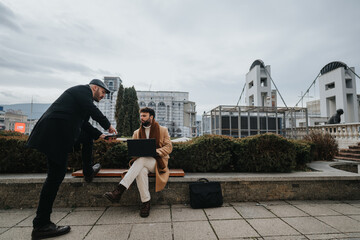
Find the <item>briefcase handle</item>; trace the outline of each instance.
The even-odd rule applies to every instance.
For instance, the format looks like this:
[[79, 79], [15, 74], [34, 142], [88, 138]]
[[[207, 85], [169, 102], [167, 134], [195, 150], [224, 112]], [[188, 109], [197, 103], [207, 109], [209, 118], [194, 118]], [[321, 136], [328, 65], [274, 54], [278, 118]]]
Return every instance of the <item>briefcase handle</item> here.
[[209, 182], [209, 180], [205, 178], [202, 178], [198, 179], [198, 182]]

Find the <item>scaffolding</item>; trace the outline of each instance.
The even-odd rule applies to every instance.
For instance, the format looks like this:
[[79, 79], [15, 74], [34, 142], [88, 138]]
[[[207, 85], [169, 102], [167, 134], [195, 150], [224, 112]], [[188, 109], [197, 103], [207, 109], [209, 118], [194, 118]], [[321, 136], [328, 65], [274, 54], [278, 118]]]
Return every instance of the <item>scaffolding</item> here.
[[203, 114], [202, 119], [202, 134], [226, 135], [238, 138], [259, 134], [268, 133], [275, 133], [288, 138], [298, 139], [296, 129], [299, 125], [298, 121], [305, 118], [305, 127], [308, 134], [308, 115], [307, 108], [297, 107], [269, 107], [247, 106], [220, 105], [215, 108]]

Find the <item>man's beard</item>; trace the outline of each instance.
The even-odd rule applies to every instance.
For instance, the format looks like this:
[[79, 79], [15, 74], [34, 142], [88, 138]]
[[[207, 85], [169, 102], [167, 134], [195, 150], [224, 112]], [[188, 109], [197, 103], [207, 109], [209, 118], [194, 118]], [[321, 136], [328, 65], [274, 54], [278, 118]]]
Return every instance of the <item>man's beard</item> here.
[[147, 127], [151, 124], [150, 120], [148, 120], [146, 121], [141, 123], [143, 127]]

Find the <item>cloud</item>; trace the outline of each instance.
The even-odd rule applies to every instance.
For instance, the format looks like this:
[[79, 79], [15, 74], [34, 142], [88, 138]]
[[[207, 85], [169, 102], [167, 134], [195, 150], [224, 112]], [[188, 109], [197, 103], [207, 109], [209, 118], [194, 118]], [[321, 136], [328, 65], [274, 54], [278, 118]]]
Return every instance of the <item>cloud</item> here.
[[0, 26], [2, 26], [16, 32], [21, 32], [21, 28], [16, 21], [16, 17], [12, 10], [0, 2]]
[[[206, 111], [221, 104], [236, 104], [245, 81], [245, 77], [253, 60], [262, 59], [266, 65], [271, 65], [272, 77], [288, 105], [292, 106], [298, 101], [300, 93], [306, 90], [322, 67], [332, 61], [340, 60], [351, 66], [358, 67], [360, 63], [358, 59], [360, 30], [359, 18], [357, 13], [360, 8], [360, 1], [346, 0], [341, 2], [334, 0], [304, 1], [280, 0], [238, 1], [234, 0], [220, 1], [215, 0], [127, 1], [69, 0], [37, 1], [4, 0], [0, 7], [0, 28], [7, 30], [0, 33], [0, 82], [11, 94], [30, 95], [22, 92], [25, 88], [17, 88], [16, 94], [14, 89], [18, 86], [26, 86], [33, 91], [41, 89], [41, 99], [45, 102], [52, 102], [52, 94], [46, 94], [55, 90], [60, 92], [73, 85], [87, 83], [90, 79], [113, 75], [122, 77], [124, 86], [134, 86], [139, 90], [153, 90], [186, 91], [190, 93], [190, 100], [196, 101], [198, 112]], [[1, 94], [0, 102], [17, 99]], [[338, 9], [346, 9], [345, 13], [340, 13]], [[45, 96], [50, 96], [47, 101]]]

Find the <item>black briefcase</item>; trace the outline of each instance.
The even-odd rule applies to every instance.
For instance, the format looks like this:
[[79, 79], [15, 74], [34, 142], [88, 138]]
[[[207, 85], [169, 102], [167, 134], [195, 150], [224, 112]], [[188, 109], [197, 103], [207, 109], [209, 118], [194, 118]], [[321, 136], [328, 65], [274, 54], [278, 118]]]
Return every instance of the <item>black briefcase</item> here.
[[189, 184], [190, 198], [190, 206], [195, 209], [200, 208], [205, 208], [218, 207], [222, 206], [223, 202], [223, 198], [222, 193], [221, 186], [219, 182], [209, 182], [206, 178], [202, 178], [197, 181], [198, 182], [191, 183]]

